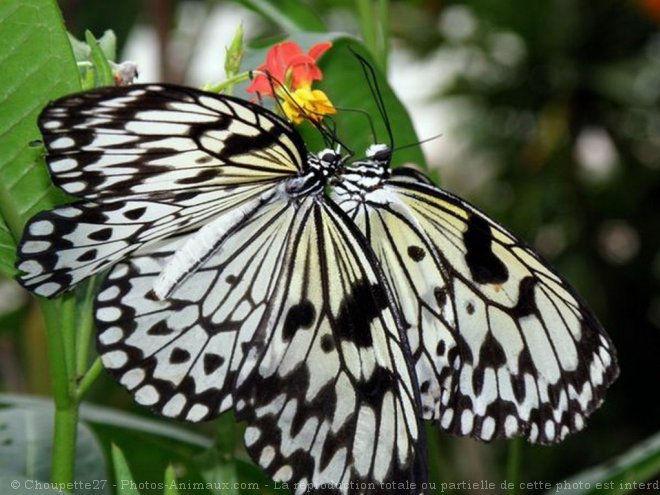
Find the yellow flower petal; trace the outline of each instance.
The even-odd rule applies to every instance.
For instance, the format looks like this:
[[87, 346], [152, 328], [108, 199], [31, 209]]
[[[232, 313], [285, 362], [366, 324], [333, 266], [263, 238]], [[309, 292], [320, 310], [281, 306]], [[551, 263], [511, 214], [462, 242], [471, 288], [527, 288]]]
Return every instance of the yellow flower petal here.
[[310, 84], [296, 89], [293, 93], [288, 93], [283, 97], [282, 107], [287, 117], [295, 124], [299, 124], [304, 120], [309, 120], [317, 122], [321, 121], [325, 115], [336, 113], [336, 109], [323, 91], [319, 90], [311, 90]]

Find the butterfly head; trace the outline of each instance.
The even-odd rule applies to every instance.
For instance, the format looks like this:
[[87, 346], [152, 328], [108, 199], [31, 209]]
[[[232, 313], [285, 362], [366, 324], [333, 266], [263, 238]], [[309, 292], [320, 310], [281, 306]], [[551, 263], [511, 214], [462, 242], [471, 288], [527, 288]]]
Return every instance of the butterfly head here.
[[354, 162], [353, 166], [356, 171], [365, 178], [369, 177], [380, 180], [389, 176], [390, 166], [392, 151], [391, 147], [385, 144], [379, 143], [370, 145], [366, 150], [365, 155], [365, 159]]
[[366, 156], [367, 160], [374, 162], [380, 165], [384, 168], [388, 168], [391, 160], [392, 152], [391, 148], [385, 144], [373, 144], [368, 147], [366, 151]]

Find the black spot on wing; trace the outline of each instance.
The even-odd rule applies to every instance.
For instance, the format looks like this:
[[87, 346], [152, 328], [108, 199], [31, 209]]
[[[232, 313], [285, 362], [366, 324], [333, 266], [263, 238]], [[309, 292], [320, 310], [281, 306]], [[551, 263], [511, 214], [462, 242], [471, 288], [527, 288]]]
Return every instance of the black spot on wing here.
[[103, 242], [101, 241], [106, 241], [110, 239], [112, 235], [112, 229], [108, 227], [97, 230], [89, 234], [88, 237], [91, 240], [98, 241]]
[[210, 157], [212, 156], [206, 155], [195, 159], [195, 163], [200, 164], [204, 164], [210, 162], [214, 158]]
[[492, 251], [492, 242], [491, 227], [484, 218], [474, 214], [469, 217], [467, 224], [467, 229], [463, 235], [466, 249], [465, 259], [472, 277], [475, 282], [482, 284], [500, 284], [505, 282], [508, 278], [508, 271], [505, 265]]
[[167, 322], [163, 320], [160, 320], [152, 326], [147, 330], [146, 334], [152, 336], [163, 336], [171, 334], [174, 332], [173, 328], [167, 325]]
[[315, 309], [313, 305], [310, 301], [306, 300], [290, 307], [286, 316], [283, 329], [283, 337], [286, 341], [290, 341], [299, 329], [308, 328], [311, 326], [314, 321], [315, 315]]
[[537, 280], [530, 276], [527, 276], [520, 281], [519, 286], [519, 291], [518, 300], [515, 307], [513, 309], [513, 313], [515, 317], [520, 318], [533, 314], [537, 309], [535, 301], [534, 292]]
[[447, 300], [447, 292], [446, 288], [442, 287], [435, 287], [433, 291], [433, 294], [438, 306], [441, 310], [445, 307]]
[[335, 325], [335, 333], [337, 337], [350, 341], [361, 347], [368, 347], [372, 346], [371, 322], [380, 315], [383, 310], [388, 307], [388, 299], [382, 287], [376, 284], [371, 285], [368, 281], [361, 280], [353, 285], [351, 291], [345, 294], [340, 306]]
[[522, 403], [526, 397], [526, 386], [525, 382], [524, 375], [520, 374], [518, 375], [513, 375], [511, 378], [512, 390], [515, 398], [518, 403]]
[[82, 262], [91, 261], [96, 259], [98, 254], [98, 250], [93, 248], [86, 251], [84, 253], [77, 257], [76, 261]]
[[128, 210], [124, 214], [124, 216], [128, 219], [133, 220], [137, 220], [142, 217], [145, 213], [146, 211], [146, 207], [139, 207]]
[[496, 369], [505, 365], [507, 361], [505, 352], [501, 344], [493, 335], [489, 330], [481, 346], [479, 360], [480, 366], [489, 367]]
[[206, 375], [210, 375], [220, 367], [225, 362], [225, 358], [217, 354], [207, 352], [204, 356], [203, 363], [204, 371]]
[[170, 357], [170, 363], [175, 364], [180, 364], [186, 362], [190, 359], [191, 355], [187, 350], [177, 347], [171, 352]]
[[189, 184], [199, 184], [211, 181], [216, 178], [222, 173], [222, 169], [218, 167], [204, 169], [192, 175], [178, 179], [175, 183], [184, 185]]
[[384, 395], [389, 391], [395, 392], [396, 388], [396, 380], [391, 370], [379, 366], [375, 368], [370, 377], [365, 381], [357, 381], [355, 387], [360, 399], [365, 403], [375, 408], [377, 412], [380, 408]]
[[424, 258], [426, 254], [425, 250], [421, 247], [420, 246], [410, 245], [407, 250], [408, 255], [413, 261], [418, 262], [422, 261]]
[[321, 347], [321, 348], [325, 353], [329, 353], [333, 351], [335, 348], [334, 340], [331, 334], [326, 334], [321, 337], [320, 343]]

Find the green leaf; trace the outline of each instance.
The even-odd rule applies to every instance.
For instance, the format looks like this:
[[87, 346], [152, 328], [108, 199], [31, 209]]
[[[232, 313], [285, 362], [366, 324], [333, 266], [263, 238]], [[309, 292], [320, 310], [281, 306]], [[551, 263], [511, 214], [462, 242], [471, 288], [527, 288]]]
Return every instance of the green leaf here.
[[0, 4], [0, 65], [2, 69], [2, 83], [0, 87], [0, 105], [2, 112], [0, 125], [0, 213], [14, 238], [18, 238], [26, 220], [38, 211], [62, 202], [66, 196], [52, 186], [42, 159], [43, 149], [30, 143], [41, 138], [36, 123], [37, 116], [46, 103], [55, 98], [79, 90], [78, 76], [70, 45], [65, 33], [61, 16], [53, 0], [3, 0]]
[[[108, 458], [112, 457], [111, 444], [116, 444], [121, 448], [131, 468], [135, 480], [160, 483], [165, 469], [172, 463], [181, 468], [183, 474], [179, 475], [179, 483], [196, 482], [203, 482], [201, 459], [212, 446], [212, 441], [208, 438], [195, 433], [179, 424], [128, 413], [104, 407], [82, 403], [80, 407], [80, 420], [88, 425], [103, 446]], [[36, 397], [7, 394], [0, 394], [0, 405], [8, 405], [34, 409], [52, 411], [52, 403], [48, 400]], [[203, 490], [199, 495], [210, 493]]]
[[16, 252], [16, 244], [2, 216], [0, 216], [0, 274], [10, 277], [15, 276], [15, 269], [14, 264]]
[[[27, 480], [46, 482], [49, 481], [51, 457], [53, 445], [53, 418], [52, 409], [41, 410], [21, 408], [0, 409], [0, 476], [6, 478], [22, 477]], [[98, 480], [107, 479], [104, 459], [100, 446], [88, 427], [79, 423], [76, 448], [75, 479], [80, 482], [74, 491], [78, 494], [108, 494], [107, 487], [98, 485]]]
[[284, 32], [291, 33], [302, 31], [325, 31], [325, 25], [317, 15], [311, 10], [309, 5], [297, 0], [239, 0], [239, 3], [252, 10], [279, 26]]
[[101, 47], [100, 42], [96, 40], [92, 33], [89, 30], [85, 32], [85, 39], [91, 50], [91, 59], [96, 71], [96, 86], [109, 86], [114, 84], [114, 78], [110, 64], [106, 55]]
[[[595, 495], [606, 492], [610, 494], [637, 493], [636, 489], [657, 493], [657, 484], [653, 487], [640, 488], [640, 484], [646, 480], [657, 478], [660, 473], [660, 432], [639, 443], [625, 453], [598, 466], [578, 474], [562, 482], [557, 483], [555, 487], [545, 494]], [[637, 482], [637, 489], [633, 486]]]
[[111, 450], [116, 484], [119, 492], [123, 495], [140, 495], [130, 469], [122, 451], [117, 446], [113, 444]]

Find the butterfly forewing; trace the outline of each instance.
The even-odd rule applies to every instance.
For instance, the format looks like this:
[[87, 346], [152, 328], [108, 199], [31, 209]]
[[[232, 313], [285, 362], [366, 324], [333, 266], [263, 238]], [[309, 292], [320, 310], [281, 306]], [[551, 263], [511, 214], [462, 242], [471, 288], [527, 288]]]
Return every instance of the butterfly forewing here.
[[521, 435], [534, 442], [552, 443], [583, 427], [585, 417], [601, 403], [605, 390], [617, 375], [614, 350], [609, 339], [595, 319], [564, 280], [551, 269], [527, 246], [467, 203], [408, 174], [394, 172], [393, 177], [361, 199], [339, 188], [335, 198], [367, 236], [392, 286], [404, 317], [421, 393], [424, 417], [437, 419], [443, 429], [461, 435], [473, 436], [483, 440]]
[[287, 122], [274, 114], [249, 102], [181, 87], [162, 85], [134, 85], [120, 88], [102, 88], [65, 97], [48, 105], [40, 115], [39, 123], [47, 150], [47, 163], [54, 182], [67, 192], [86, 200], [39, 214], [28, 223], [19, 248], [18, 267], [22, 284], [39, 295], [53, 297], [151, 242], [195, 229], [259, 196], [284, 179], [298, 175], [305, 166], [305, 149], [300, 137]]
[[47, 161], [53, 182], [70, 194], [91, 199], [110, 196], [125, 196], [192, 190], [203, 188], [272, 180], [297, 174], [302, 169], [305, 158], [305, 149], [301, 139], [288, 123], [274, 114], [250, 102], [182, 87], [153, 84], [99, 89], [62, 98], [48, 105], [39, 117], [39, 124], [48, 153]]

